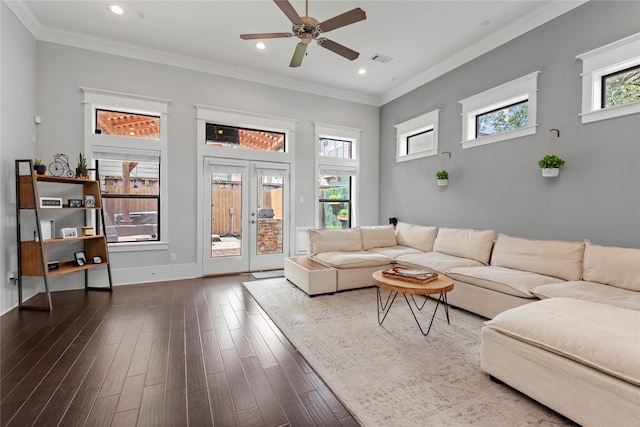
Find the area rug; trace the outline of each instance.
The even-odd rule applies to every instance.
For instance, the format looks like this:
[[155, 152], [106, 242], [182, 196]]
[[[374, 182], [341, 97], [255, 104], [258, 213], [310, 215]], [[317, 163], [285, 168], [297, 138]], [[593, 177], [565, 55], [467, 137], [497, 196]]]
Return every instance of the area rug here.
[[[507, 386], [493, 383], [480, 368], [480, 330], [485, 319], [462, 310], [450, 309], [451, 325], [447, 324], [441, 306], [428, 337], [422, 337], [403, 297], [397, 299], [383, 325], [379, 326], [377, 320], [375, 287], [310, 298], [284, 278], [244, 282], [249, 292], [362, 426], [516, 426], [535, 425], [554, 426], [573, 425], [570, 421]], [[428, 321], [436, 302], [429, 299], [419, 320]]]

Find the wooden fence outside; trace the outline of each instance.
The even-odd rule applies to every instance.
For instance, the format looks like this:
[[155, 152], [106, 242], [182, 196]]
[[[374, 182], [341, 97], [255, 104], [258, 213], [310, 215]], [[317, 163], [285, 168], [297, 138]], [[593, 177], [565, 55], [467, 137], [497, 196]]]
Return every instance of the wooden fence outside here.
[[[225, 235], [230, 233], [241, 234], [241, 189], [214, 189], [211, 196], [212, 204], [212, 219], [211, 230], [212, 234]], [[282, 189], [274, 189], [263, 192], [263, 203], [262, 207], [268, 207], [274, 209], [274, 217], [278, 218], [282, 218], [283, 213], [282, 198]], [[230, 208], [234, 208], [233, 225], [231, 228], [231, 219]]]

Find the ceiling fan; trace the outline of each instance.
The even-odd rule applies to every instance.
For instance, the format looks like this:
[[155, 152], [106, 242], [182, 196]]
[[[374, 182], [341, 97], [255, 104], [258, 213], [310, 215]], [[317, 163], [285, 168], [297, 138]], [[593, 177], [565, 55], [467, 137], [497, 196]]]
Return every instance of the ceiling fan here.
[[293, 24], [291, 33], [273, 33], [241, 34], [240, 37], [244, 40], [249, 40], [273, 38], [286, 38], [295, 36], [302, 39], [297, 45], [290, 63], [289, 67], [299, 67], [305, 55], [307, 47], [312, 40], [316, 40], [319, 45], [329, 50], [350, 60], [354, 60], [359, 57], [359, 53], [338, 43], [323, 37], [322, 34], [366, 19], [366, 14], [362, 9], [357, 8], [331, 18], [320, 23], [320, 22], [308, 15], [308, 0], [306, 0], [306, 13], [304, 17], [300, 17], [288, 0], [273, 0], [276, 4]]

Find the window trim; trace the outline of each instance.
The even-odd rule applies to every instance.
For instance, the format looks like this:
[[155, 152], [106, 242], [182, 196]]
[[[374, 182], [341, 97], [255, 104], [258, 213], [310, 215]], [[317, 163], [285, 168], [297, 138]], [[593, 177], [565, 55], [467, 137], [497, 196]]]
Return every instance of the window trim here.
[[[535, 134], [537, 130], [537, 83], [540, 70], [526, 75], [490, 89], [459, 101], [462, 106], [462, 148], [466, 149]], [[476, 116], [520, 102], [528, 100], [528, 126], [511, 131], [488, 136], [476, 137]]]
[[579, 115], [583, 124], [631, 114], [640, 113], [640, 101], [619, 106], [602, 108], [602, 77], [640, 64], [640, 58], [638, 47], [640, 40], [640, 32], [627, 37], [576, 56], [583, 62], [582, 77], [582, 110]]
[[[89, 161], [93, 160], [95, 152], [108, 151], [125, 155], [133, 152], [146, 153], [160, 157], [160, 170], [159, 174], [160, 186], [158, 222], [159, 220], [159, 236], [161, 240], [156, 241], [108, 243], [109, 251], [114, 253], [120, 252], [156, 250], [165, 250], [169, 248], [169, 241], [168, 208], [169, 204], [167, 175], [168, 167], [168, 100], [162, 99], [90, 88], [80, 87], [84, 94], [84, 150]], [[123, 111], [138, 114], [160, 116], [160, 139], [155, 139], [117, 136], [95, 133], [96, 126], [96, 109]]]
[[[352, 176], [350, 184], [350, 227], [357, 227], [358, 219], [359, 193], [358, 188], [360, 182], [359, 175], [359, 156], [360, 142], [362, 129], [334, 125], [317, 122], [313, 122], [314, 128], [315, 177], [313, 186], [314, 190], [314, 199], [315, 203], [319, 203], [318, 190], [318, 184], [322, 171], [333, 170], [344, 171], [344, 173]], [[322, 138], [334, 139], [346, 141], [351, 141], [353, 158], [349, 159], [320, 156], [319, 143]], [[320, 227], [319, 218], [315, 214], [314, 223], [316, 228]]]
[[[396, 128], [396, 163], [404, 162], [426, 157], [434, 156], [438, 154], [438, 140], [439, 118], [440, 108], [432, 111], [393, 126]], [[408, 151], [408, 139], [413, 136], [433, 130], [433, 148], [413, 153], [401, 154]]]

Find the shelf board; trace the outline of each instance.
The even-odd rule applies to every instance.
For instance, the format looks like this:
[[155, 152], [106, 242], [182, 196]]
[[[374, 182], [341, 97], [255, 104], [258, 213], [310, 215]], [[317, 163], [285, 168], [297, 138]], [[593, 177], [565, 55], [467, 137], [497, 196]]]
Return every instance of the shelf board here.
[[104, 239], [105, 237], [104, 235], [100, 234], [99, 235], [87, 236], [83, 236], [64, 238], [55, 238], [43, 240], [43, 241], [45, 245], [59, 243], [66, 243], [70, 242], [79, 241], [99, 239]]
[[70, 262], [64, 262], [60, 264], [58, 270], [49, 271], [48, 274], [50, 277], [55, 276], [62, 275], [70, 273], [79, 271], [83, 271], [89, 269], [102, 266], [106, 266], [106, 263], [104, 262], [97, 264], [90, 263], [83, 266], [78, 266], [74, 264], [76, 263]]
[[85, 184], [95, 182], [98, 182], [94, 180], [84, 179], [71, 178], [61, 177], [56, 177], [48, 175], [40, 176], [36, 175], [36, 180], [40, 182], [52, 182], [70, 184]]

